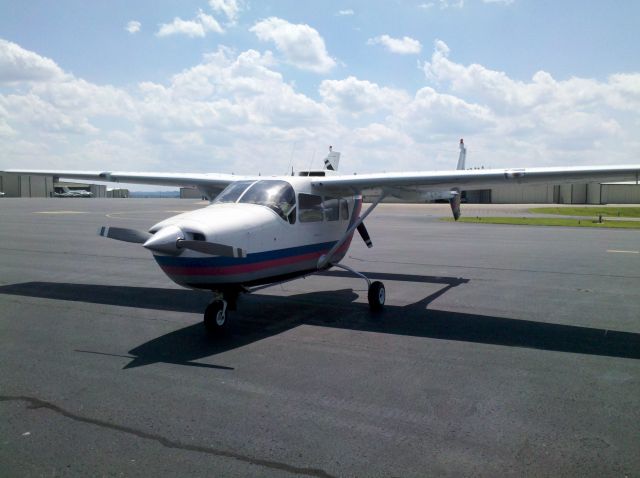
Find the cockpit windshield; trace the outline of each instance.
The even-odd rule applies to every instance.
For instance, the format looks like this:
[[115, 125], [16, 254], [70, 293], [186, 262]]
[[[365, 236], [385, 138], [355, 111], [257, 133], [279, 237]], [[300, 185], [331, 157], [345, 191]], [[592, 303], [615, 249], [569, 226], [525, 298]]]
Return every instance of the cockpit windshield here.
[[246, 191], [248, 187], [255, 183], [255, 181], [239, 181], [232, 183], [223, 190], [216, 198], [214, 202], [217, 203], [235, 203], [242, 194]]
[[272, 209], [283, 219], [293, 224], [295, 221], [295, 210], [296, 204], [295, 193], [292, 187], [288, 182], [279, 180], [261, 180], [257, 181], [239, 181], [231, 184], [220, 193], [214, 202], [217, 203], [246, 203], [263, 205]]

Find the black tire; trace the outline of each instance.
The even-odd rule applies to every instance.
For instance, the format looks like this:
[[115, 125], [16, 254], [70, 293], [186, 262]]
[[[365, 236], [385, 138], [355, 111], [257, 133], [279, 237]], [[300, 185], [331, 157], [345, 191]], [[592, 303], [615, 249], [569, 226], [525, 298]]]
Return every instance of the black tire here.
[[204, 325], [206, 330], [210, 335], [215, 336], [223, 335], [227, 332], [228, 328], [229, 319], [227, 311], [225, 310], [224, 303], [220, 300], [213, 300], [207, 307], [204, 314]]
[[368, 290], [368, 300], [371, 311], [378, 311], [382, 310], [385, 302], [386, 296], [386, 292], [383, 283], [379, 281], [374, 281], [370, 286]]

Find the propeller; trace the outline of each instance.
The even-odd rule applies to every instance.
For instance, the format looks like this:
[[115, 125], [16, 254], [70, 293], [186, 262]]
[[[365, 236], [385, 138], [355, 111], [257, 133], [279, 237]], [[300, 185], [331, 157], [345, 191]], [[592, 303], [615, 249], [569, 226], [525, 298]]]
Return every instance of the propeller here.
[[188, 240], [184, 239], [184, 233], [178, 226], [167, 226], [161, 229], [154, 234], [133, 229], [103, 226], [98, 232], [100, 236], [127, 242], [143, 244], [144, 247], [150, 250], [170, 254], [177, 255], [181, 253], [182, 249], [192, 250], [206, 254], [228, 257], [244, 258], [248, 255], [244, 249], [217, 243], [198, 240]]
[[451, 192], [454, 193], [452, 197], [449, 200], [453, 215], [455, 221], [457, 221], [461, 214], [460, 204], [461, 200], [461, 195], [458, 189], [455, 189]]
[[358, 231], [363, 240], [367, 246], [368, 248], [372, 248], [372, 242], [370, 238], [369, 234], [364, 224], [365, 223], [360, 223], [357, 228]]
[[152, 237], [152, 234], [142, 231], [125, 228], [102, 226], [98, 232], [100, 236], [108, 238], [127, 242], [143, 244]]

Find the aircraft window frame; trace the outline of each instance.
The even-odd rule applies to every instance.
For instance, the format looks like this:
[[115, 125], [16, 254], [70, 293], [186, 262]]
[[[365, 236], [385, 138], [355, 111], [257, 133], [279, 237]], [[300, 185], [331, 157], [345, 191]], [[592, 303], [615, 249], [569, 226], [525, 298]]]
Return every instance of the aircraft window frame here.
[[298, 193], [298, 218], [301, 223], [323, 222], [324, 218], [323, 209], [323, 200], [322, 196], [305, 193]]

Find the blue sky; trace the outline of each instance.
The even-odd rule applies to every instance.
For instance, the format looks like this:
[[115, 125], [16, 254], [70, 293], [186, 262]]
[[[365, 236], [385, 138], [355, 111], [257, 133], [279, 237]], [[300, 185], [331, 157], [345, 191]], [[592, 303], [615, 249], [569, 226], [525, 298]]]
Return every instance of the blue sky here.
[[0, 0], [0, 149], [0, 167], [245, 172], [284, 172], [292, 154], [301, 165], [322, 157], [329, 143], [343, 152], [343, 168], [361, 171], [444, 169], [454, 166], [458, 137], [465, 135], [471, 164], [499, 167], [637, 162], [640, 151], [638, 109], [640, 105], [640, 1], [609, 2], [508, 0], [330, 1], [323, 2], [214, 0], [206, 1], [51, 1], [10, 2]]

